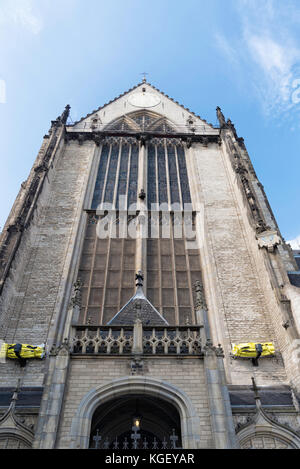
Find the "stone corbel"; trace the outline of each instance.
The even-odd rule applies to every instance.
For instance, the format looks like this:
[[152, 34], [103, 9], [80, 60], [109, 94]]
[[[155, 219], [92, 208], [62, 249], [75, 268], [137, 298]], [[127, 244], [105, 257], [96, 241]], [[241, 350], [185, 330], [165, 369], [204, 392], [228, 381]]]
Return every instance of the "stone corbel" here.
[[33, 169], [37, 173], [43, 172], [47, 172], [49, 168], [48, 169], [48, 165], [44, 162], [42, 163]]
[[141, 146], [146, 146], [147, 141], [149, 140], [149, 136], [148, 135], [140, 134], [136, 136], [137, 140], [141, 143]]
[[274, 252], [276, 246], [281, 244], [283, 242], [282, 241], [276, 230], [266, 230], [268, 231], [264, 231], [261, 233], [256, 235], [256, 239], [258, 240], [258, 245], [260, 249], [264, 248], [268, 250], [268, 252]]
[[134, 375], [143, 374], [144, 363], [140, 356], [139, 358], [136, 356], [132, 358], [130, 365], [131, 370], [131, 374]]
[[192, 142], [193, 144], [192, 138], [188, 137], [186, 140], [186, 144], [188, 149], [192, 147]]
[[201, 142], [202, 143], [204, 147], [208, 147], [208, 145], [209, 141], [207, 137], [202, 137]]
[[249, 172], [247, 170], [241, 163], [237, 163], [234, 168], [235, 172], [240, 175], [243, 176], [247, 173]]
[[81, 146], [85, 140], [83, 135], [82, 134], [78, 134], [77, 139], [79, 145]]
[[16, 221], [7, 228], [7, 231], [10, 232], [22, 232], [24, 229], [24, 223], [22, 219], [22, 217], [17, 217]]
[[96, 145], [99, 146], [103, 141], [103, 136], [96, 134], [94, 134], [93, 137], [93, 139]]

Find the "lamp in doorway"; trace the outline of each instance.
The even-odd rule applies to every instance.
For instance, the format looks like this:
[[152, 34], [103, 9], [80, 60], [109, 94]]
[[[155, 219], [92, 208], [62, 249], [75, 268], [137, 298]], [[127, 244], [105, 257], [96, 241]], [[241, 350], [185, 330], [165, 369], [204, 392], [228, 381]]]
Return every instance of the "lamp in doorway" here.
[[141, 416], [139, 414], [135, 414], [133, 417], [133, 427], [137, 427], [135, 428], [140, 429], [141, 421]]

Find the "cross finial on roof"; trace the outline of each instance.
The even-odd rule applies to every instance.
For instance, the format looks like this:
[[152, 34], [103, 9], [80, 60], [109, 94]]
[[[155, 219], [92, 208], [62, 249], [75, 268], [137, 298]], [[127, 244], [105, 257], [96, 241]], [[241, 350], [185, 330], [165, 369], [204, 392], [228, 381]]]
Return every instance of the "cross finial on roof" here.
[[146, 75], [148, 75], [148, 73], [146, 72], [142, 72], [141, 75], [143, 75], [143, 83], [146, 83]]

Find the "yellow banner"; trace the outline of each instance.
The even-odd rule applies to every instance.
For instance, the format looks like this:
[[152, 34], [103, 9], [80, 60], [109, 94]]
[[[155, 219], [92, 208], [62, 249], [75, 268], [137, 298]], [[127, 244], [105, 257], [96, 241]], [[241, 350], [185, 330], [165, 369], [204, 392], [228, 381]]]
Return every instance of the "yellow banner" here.
[[[255, 358], [260, 355], [261, 357], [274, 355], [275, 351], [274, 345], [271, 341], [267, 343], [250, 343], [232, 344], [232, 354], [238, 357]], [[262, 350], [261, 352], [260, 354], [260, 350]]]
[[[27, 344], [4, 344], [5, 346], [6, 353], [6, 357], [14, 359], [23, 358], [23, 359], [36, 358], [40, 358], [40, 359], [44, 358], [45, 354], [45, 348], [44, 344], [40, 345], [34, 346]], [[3, 351], [4, 353], [4, 349], [3, 347]]]

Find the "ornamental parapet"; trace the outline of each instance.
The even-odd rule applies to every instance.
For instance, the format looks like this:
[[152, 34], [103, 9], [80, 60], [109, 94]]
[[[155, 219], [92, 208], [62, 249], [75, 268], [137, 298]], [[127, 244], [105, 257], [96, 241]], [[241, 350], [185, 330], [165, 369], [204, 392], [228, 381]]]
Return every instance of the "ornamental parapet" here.
[[116, 326], [100, 326], [82, 325], [74, 327], [70, 345], [70, 351], [72, 355], [139, 355], [150, 356], [157, 355], [180, 356], [203, 356], [204, 352], [202, 349], [201, 336], [202, 326], [188, 326], [148, 327], [137, 323], [133, 326], [124, 327]]

